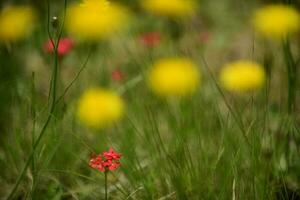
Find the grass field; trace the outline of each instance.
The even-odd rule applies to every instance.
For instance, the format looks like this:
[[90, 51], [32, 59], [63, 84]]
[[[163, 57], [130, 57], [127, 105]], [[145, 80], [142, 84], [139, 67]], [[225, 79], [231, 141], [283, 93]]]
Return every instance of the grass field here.
[[222, 199], [241, 200], [281, 200], [300, 199], [300, 154], [299, 103], [300, 85], [298, 80], [300, 63], [300, 3], [295, 0], [277, 1], [199, 0], [122, 0], [109, 2], [105, 0], [51, 1], [21, 1], [5, 0], [0, 3], [0, 199], [67, 200], [75, 199], [86, 200], [102, 199], [121, 200], [174, 200]]

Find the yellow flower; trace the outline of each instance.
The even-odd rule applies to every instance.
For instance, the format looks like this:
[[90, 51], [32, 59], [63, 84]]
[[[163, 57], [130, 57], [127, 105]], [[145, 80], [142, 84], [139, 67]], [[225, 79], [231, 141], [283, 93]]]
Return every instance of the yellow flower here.
[[188, 59], [184, 58], [166, 58], [160, 60], [156, 62], [150, 71], [148, 75], [148, 82], [149, 86], [157, 95], [166, 97], [171, 96], [185, 96], [194, 92], [197, 88], [200, 81], [200, 74], [197, 68], [193, 62]]
[[32, 8], [28, 6], [13, 6], [5, 8], [0, 12], [0, 41], [15, 41], [24, 38], [32, 29], [35, 20], [35, 16], [34, 12]]
[[111, 91], [99, 88], [96, 88], [87, 90], [79, 99], [77, 113], [78, 118], [82, 123], [88, 127], [93, 128], [103, 128], [112, 124], [118, 121], [123, 116], [124, 110], [124, 103], [122, 99], [115, 93]]
[[142, 7], [147, 11], [153, 14], [158, 15], [171, 17], [178, 18], [190, 16], [194, 14], [195, 14], [196, 8], [197, 6], [194, 0], [142, 0]]
[[265, 73], [263, 67], [257, 63], [250, 61], [244, 60], [241, 60], [225, 65], [221, 71], [220, 76], [220, 80], [223, 87], [230, 91], [237, 92], [245, 92], [253, 90], [258, 89], [264, 84], [265, 78]]
[[111, 36], [114, 32], [119, 30], [128, 20], [129, 15], [125, 8], [115, 4], [109, 2], [105, 0], [83, 0], [82, 3], [72, 5], [67, 12], [66, 24], [66, 28], [70, 33], [83, 39], [96, 40], [103, 39]]
[[268, 5], [256, 11], [254, 15], [253, 22], [255, 29], [261, 34], [267, 37], [278, 39], [280, 39], [288, 34], [297, 32], [299, 30], [300, 22], [300, 16], [296, 9], [292, 7], [287, 6], [283, 5]]

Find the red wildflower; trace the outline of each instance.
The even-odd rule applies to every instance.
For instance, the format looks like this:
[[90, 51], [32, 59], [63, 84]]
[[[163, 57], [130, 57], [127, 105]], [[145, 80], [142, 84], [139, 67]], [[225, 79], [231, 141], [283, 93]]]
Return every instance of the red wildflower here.
[[102, 155], [98, 155], [98, 156], [91, 158], [89, 163], [90, 167], [95, 168], [93, 169], [98, 169], [99, 171], [104, 172], [105, 170], [105, 169], [103, 165]]
[[158, 32], [147, 32], [149, 33], [145, 33], [141, 35], [139, 39], [140, 43], [148, 47], [153, 47], [158, 44], [161, 40], [161, 34]]
[[110, 167], [109, 165], [109, 170], [112, 171], [120, 167], [121, 164], [118, 162], [113, 162], [115, 163], [111, 163]]
[[98, 170], [102, 172], [112, 171], [120, 167], [120, 165], [121, 165], [119, 161], [121, 157], [121, 154], [119, 154], [116, 152], [111, 148], [110, 149], [108, 152], [103, 152], [103, 154], [101, 154], [95, 157], [92, 157], [89, 163], [90, 167], [91, 167]]
[[111, 74], [112, 78], [114, 81], [118, 81], [118, 82], [122, 81], [122, 80], [124, 77], [124, 75], [121, 70], [115, 69], [117, 70], [114, 70]]
[[[57, 52], [58, 50], [58, 56], [62, 57], [63, 56], [69, 53], [72, 49], [74, 45], [74, 43], [72, 39], [68, 38], [61, 38], [59, 42]], [[44, 51], [47, 53], [53, 53], [54, 51], [54, 47], [51, 41], [52, 40], [48, 40], [44, 45]]]
[[119, 160], [121, 158], [121, 154], [119, 154], [116, 152], [111, 148], [110, 148], [108, 152], [104, 152], [103, 155], [107, 160]]

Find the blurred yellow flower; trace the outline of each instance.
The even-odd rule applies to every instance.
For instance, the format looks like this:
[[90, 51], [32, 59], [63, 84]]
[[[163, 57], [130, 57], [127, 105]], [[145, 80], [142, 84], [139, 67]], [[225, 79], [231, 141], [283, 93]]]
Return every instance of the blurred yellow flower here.
[[255, 29], [261, 34], [267, 37], [278, 39], [280, 39], [290, 33], [294, 33], [298, 31], [300, 27], [300, 16], [296, 9], [292, 7], [283, 5], [268, 5], [256, 11], [254, 15], [253, 22]]
[[178, 18], [190, 16], [194, 14], [196, 10], [197, 6], [196, 2], [193, 0], [142, 0], [141, 3], [143, 8], [147, 11], [153, 14], [158, 15], [171, 17]]
[[264, 84], [265, 78], [265, 72], [262, 66], [257, 63], [251, 61], [243, 60], [239, 60], [225, 65], [221, 71], [220, 76], [220, 81], [223, 87], [230, 91], [237, 92], [245, 92], [253, 90], [258, 89]]
[[66, 25], [66, 29], [72, 34], [83, 39], [96, 40], [103, 39], [111, 36], [114, 32], [119, 30], [129, 19], [129, 15], [126, 9], [120, 6], [110, 2], [106, 0], [83, 0], [84, 2], [75, 4], [69, 7], [67, 12]]
[[193, 62], [188, 59], [184, 58], [166, 58], [157, 61], [154, 65], [150, 71], [148, 75], [148, 84], [151, 89], [158, 95], [167, 97], [172, 96], [185, 96], [194, 92], [197, 88], [200, 81], [200, 74], [196, 66]]
[[83, 94], [79, 100], [78, 105], [77, 114], [78, 118], [82, 123], [88, 127], [93, 128], [103, 128], [112, 124], [118, 121], [123, 116], [124, 110], [124, 102], [119, 95], [111, 91], [100, 88], [94, 88], [88, 90]]
[[34, 24], [35, 18], [35, 13], [33, 9], [31, 7], [27, 6], [13, 6], [5, 8], [0, 12], [0, 41], [8, 41], [12, 42], [23, 38], [31, 31]]

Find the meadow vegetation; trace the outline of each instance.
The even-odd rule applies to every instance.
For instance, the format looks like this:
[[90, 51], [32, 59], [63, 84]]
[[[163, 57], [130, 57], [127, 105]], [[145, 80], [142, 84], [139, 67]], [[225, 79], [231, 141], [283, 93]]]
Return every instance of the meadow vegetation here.
[[300, 83], [298, 79], [300, 63], [300, 3], [295, 0], [272, 1], [198, 0], [51, 0], [5, 0], [0, 3], [0, 199], [67, 200], [109, 199], [114, 200], [166, 200], [170, 199], [189, 200], [209, 199], [254, 200], [281, 200], [300, 199], [300, 103]]

